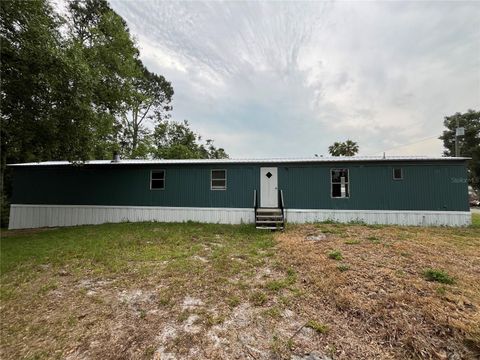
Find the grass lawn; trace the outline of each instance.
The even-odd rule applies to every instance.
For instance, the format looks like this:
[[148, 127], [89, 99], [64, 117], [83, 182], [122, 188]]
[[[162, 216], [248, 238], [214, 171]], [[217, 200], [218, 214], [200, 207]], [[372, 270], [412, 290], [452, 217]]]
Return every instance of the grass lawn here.
[[0, 359], [76, 359], [83, 358], [110, 359], [201, 359], [250, 358], [254, 359], [287, 358], [313, 353], [337, 359], [474, 358], [480, 354], [480, 215], [476, 215], [470, 228], [434, 228], [325, 224], [291, 225], [282, 233], [258, 231], [250, 225], [233, 226], [190, 223], [179, 224], [133, 223], [2, 232], [0, 306], [1, 324]]

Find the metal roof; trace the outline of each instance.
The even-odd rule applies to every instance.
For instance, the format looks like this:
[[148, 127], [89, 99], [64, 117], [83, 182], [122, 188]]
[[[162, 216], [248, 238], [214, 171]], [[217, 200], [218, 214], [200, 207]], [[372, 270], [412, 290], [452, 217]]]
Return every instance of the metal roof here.
[[[82, 163], [88, 165], [113, 165], [117, 166], [126, 165], [154, 165], [183, 164], [250, 164], [248, 163], [263, 164], [296, 163], [313, 163], [336, 162], [380, 162], [403, 161], [457, 161], [471, 159], [466, 157], [438, 157], [416, 156], [354, 156], [350, 157], [321, 157], [299, 158], [273, 158], [239, 159], [147, 159], [121, 160], [116, 162], [111, 160], [89, 160]], [[17, 167], [24, 166], [62, 166], [71, 165], [73, 162], [65, 161], [46, 161], [44, 162], [34, 162], [26, 163], [9, 164], [7, 165]]]

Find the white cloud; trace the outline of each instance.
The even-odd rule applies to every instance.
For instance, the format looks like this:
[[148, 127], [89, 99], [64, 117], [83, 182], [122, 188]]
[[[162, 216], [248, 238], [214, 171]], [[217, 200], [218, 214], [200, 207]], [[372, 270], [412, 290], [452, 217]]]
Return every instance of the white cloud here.
[[174, 117], [179, 120], [188, 119], [195, 128], [224, 148], [234, 157], [263, 156], [297, 156], [327, 153], [327, 146], [335, 141], [350, 138], [360, 143], [361, 154], [379, 154], [388, 149], [395, 153], [441, 155], [441, 143], [434, 139], [400, 147], [417, 140], [440, 135], [444, 116], [478, 106], [480, 97], [480, 28], [477, 21], [480, 14], [480, 3], [329, 3], [319, 2], [297, 3], [257, 2], [159, 2], [153, 1], [131, 2], [113, 1], [112, 6], [127, 21], [140, 46], [143, 60], [151, 70], [163, 74], [174, 86]]

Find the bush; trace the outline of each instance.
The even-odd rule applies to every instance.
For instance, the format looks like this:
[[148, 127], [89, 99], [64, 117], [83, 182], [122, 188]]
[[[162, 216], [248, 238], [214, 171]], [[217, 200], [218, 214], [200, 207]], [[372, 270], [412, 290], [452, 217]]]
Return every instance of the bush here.
[[442, 283], [447, 284], [453, 284], [455, 281], [448, 273], [442, 270], [434, 269], [428, 269], [423, 272], [424, 276], [427, 281], [433, 281]]

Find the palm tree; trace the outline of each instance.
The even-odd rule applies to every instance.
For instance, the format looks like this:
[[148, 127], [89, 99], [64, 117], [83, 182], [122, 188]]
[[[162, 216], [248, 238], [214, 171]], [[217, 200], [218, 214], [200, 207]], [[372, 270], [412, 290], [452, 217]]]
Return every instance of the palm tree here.
[[347, 140], [344, 142], [336, 142], [328, 148], [329, 153], [333, 156], [353, 156], [358, 153], [359, 149], [359, 147], [357, 143], [351, 140]]

